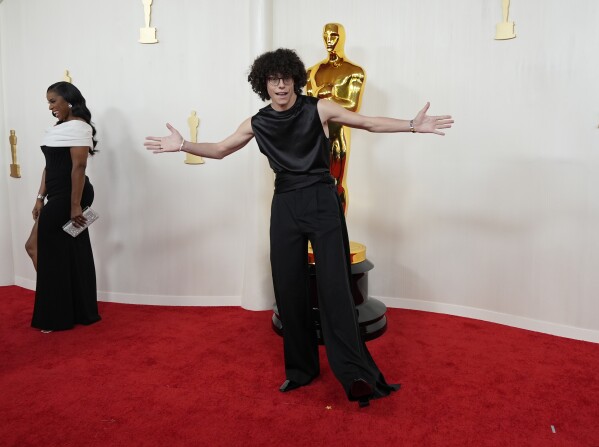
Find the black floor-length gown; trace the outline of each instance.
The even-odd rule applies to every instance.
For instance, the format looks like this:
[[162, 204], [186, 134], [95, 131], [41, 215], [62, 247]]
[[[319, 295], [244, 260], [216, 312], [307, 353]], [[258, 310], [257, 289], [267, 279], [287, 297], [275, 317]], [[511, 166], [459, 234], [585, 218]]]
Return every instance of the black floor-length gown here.
[[[98, 313], [95, 268], [89, 233], [87, 229], [74, 238], [63, 231], [62, 227], [70, 218], [72, 160], [69, 147], [55, 147], [41, 146], [46, 160], [46, 182], [47, 202], [42, 209], [38, 219], [38, 250], [37, 281], [32, 326], [44, 330], [63, 330], [72, 328], [76, 324], [91, 324], [101, 319]], [[91, 205], [94, 197], [93, 188], [86, 175], [81, 202], [82, 209]]]

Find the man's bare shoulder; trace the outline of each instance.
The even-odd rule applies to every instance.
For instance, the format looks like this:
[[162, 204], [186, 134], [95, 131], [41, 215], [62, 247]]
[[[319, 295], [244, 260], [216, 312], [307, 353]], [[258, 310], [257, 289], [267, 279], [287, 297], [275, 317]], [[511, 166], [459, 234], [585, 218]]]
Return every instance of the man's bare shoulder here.
[[252, 122], [253, 116], [249, 117], [242, 122], [239, 127], [239, 128], [242, 132], [251, 133], [253, 136]]
[[332, 115], [336, 114], [345, 109], [333, 101], [325, 99], [319, 99], [317, 103], [317, 108], [319, 113], [321, 117], [325, 121]]

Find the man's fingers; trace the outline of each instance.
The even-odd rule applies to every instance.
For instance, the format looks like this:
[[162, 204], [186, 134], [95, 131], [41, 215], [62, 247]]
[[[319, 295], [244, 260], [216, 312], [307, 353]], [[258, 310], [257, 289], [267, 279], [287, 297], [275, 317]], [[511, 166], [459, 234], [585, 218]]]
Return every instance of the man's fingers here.
[[450, 125], [454, 123], [454, 120], [450, 119], [439, 119], [435, 120], [435, 126], [446, 126], [450, 127], [452, 126]]
[[147, 149], [160, 148], [162, 144], [160, 141], [155, 141], [146, 140], [143, 144]]
[[144, 142], [145, 149], [152, 150], [154, 154], [158, 153], [169, 152], [164, 150], [163, 145], [171, 146], [170, 142], [173, 138], [173, 134], [179, 134], [178, 132], [170, 123], [166, 123], [166, 127], [172, 134], [164, 137], [147, 136]]

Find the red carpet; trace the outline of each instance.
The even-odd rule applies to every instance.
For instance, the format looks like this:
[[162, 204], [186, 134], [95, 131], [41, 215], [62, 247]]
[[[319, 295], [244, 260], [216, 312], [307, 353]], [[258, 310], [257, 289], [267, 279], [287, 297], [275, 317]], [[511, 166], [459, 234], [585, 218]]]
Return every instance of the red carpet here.
[[389, 330], [384, 336], [367, 344], [389, 382], [402, 382], [402, 390], [363, 409], [348, 401], [322, 355], [322, 375], [308, 387], [284, 394], [277, 391], [283, 380], [282, 341], [270, 328], [270, 312], [254, 312], [232, 307], [191, 308], [146, 306], [100, 303], [102, 321], [90, 327], [77, 326], [74, 330], [44, 334], [29, 327], [33, 303], [33, 292], [14, 286], [0, 288], [0, 446], [270, 446], [353, 445], [400, 446], [599, 446], [599, 345], [550, 336], [459, 317], [389, 308]]

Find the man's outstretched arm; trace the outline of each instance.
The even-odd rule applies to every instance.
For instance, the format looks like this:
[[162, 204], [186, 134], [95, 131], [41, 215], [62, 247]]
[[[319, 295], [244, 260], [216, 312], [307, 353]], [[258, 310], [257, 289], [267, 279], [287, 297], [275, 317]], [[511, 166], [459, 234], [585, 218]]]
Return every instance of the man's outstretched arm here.
[[221, 159], [244, 147], [254, 136], [251, 126], [251, 118], [247, 118], [238, 128], [234, 133], [220, 142], [216, 143], [195, 143], [185, 140], [176, 129], [167, 123], [166, 126], [171, 133], [167, 136], [163, 137], [159, 137], [147, 136], [143, 146], [154, 153], [175, 152], [181, 151], [207, 158]]
[[450, 115], [434, 116], [430, 116], [426, 114], [430, 106], [428, 102], [418, 113], [413, 120], [407, 120], [382, 117], [371, 117], [351, 112], [338, 105], [331, 101], [324, 101], [322, 100], [318, 102], [318, 110], [323, 124], [329, 121], [350, 127], [366, 130], [370, 132], [381, 133], [407, 132], [432, 133], [439, 135], [446, 135], [440, 129], [451, 128], [454, 121]]

